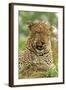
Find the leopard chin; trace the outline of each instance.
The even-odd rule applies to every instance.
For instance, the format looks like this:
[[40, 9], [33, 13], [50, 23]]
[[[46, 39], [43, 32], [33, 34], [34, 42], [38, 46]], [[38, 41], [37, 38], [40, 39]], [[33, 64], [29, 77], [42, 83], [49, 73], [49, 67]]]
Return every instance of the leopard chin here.
[[39, 56], [43, 56], [45, 54], [49, 53], [48, 49], [46, 52], [43, 48], [43, 50], [37, 50], [36, 48], [36, 54]]
[[43, 56], [44, 52], [44, 50], [37, 50], [36, 48], [36, 54], [40, 56]]

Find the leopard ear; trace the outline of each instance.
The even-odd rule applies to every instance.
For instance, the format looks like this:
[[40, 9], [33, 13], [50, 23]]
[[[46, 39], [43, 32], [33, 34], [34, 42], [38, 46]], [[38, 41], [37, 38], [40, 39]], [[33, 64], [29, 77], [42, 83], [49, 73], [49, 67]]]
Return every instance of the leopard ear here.
[[33, 22], [29, 21], [27, 23], [29, 29], [31, 30], [31, 26], [33, 25]]
[[56, 37], [57, 35], [57, 28], [55, 26], [51, 26], [50, 28], [51, 36]]

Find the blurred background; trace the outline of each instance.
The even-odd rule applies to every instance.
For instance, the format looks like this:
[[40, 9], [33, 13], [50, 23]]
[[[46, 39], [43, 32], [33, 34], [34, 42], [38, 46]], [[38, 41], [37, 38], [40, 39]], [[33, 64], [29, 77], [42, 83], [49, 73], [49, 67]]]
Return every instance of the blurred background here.
[[53, 58], [54, 64], [55, 66], [53, 70], [50, 70], [47, 72], [41, 74], [47, 77], [49, 77], [54, 76], [52, 77], [58, 76], [58, 40], [57, 36], [58, 28], [58, 18], [57, 13], [53, 12], [38, 12], [24, 11], [19, 11], [19, 12], [18, 15], [19, 13], [18, 18], [19, 32], [19, 46], [18, 44], [19, 48], [19, 51], [24, 49], [26, 47], [26, 43], [29, 32], [28, 24], [27, 23], [31, 21], [31, 22], [34, 21], [32, 22], [41, 21], [39, 22], [43, 21], [46, 22], [52, 26], [56, 27], [55, 28], [55, 31], [54, 31], [56, 34], [56, 36], [52, 37], [51, 41], [52, 40], [51, 42], [53, 54]]

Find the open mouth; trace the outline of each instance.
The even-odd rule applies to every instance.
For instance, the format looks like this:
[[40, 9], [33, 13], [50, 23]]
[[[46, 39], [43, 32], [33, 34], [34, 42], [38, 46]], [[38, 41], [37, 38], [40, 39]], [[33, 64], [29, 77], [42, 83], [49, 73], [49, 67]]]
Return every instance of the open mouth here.
[[42, 55], [46, 54], [50, 52], [46, 49], [46, 47], [41, 46], [43, 45], [35, 45], [33, 44], [32, 46], [36, 53], [35, 54], [39, 56], [44, 56]]

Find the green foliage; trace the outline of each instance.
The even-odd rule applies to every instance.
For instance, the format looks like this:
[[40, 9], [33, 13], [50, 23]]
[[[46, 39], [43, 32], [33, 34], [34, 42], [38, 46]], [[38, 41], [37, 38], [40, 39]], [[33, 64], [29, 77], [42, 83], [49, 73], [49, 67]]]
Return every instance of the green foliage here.
[[23, 50], [26, 46], [25, 39], [24, 41], [23, 39], [19, 41], [19, 50]]
[[22, 50], [23, 47], [24, 50], [25, 46], [25, 41], [21, 41], [19, 44], [19, 46]]

